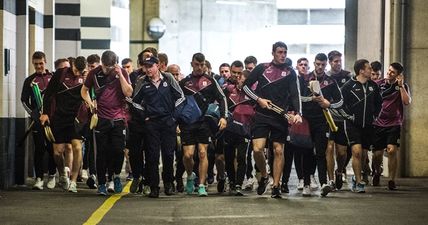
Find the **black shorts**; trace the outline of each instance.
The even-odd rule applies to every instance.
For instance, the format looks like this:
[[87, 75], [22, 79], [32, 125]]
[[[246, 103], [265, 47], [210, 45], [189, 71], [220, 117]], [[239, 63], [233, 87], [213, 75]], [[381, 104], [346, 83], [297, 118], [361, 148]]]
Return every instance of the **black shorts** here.
[[55, 123], [55, 121], [52, 121], [51, 128], [53, 135], [55, 139], [55, 143], [71, 143], [71, 140], [76, 139], [82, 140], [83, 139], [81, 135], [77, 134], [73, 123], [69, 124], [63, 124]]
[[285, 143], [288, 135], [288, 124], [287, 120], [280, 118], [275, 118], [263, 115], [257, 112], [254, 118], [254, 122], [251, 129], [252, 139], [263, 138], [269, 138], [272, 142]]
[[329, 131], [330, 132], [329, 136], [329, 140], [332, 140], [337, 144], [345, 146], [348, 146], [349, 141], [347, 136], [346, 133], [347, 131], [345, 121], [335, 121], [336, 126], [338, 127], [338, 131], [337, 132]]
[[205, 121], [200, 121], [193, 124], [187, 125], [180, 125], [180, 129], [181, 131], [180, 135], [181, 139], [181, 142], [183, 146], [190, 145], [194, 145], [198, 143], [205, 144], [209, 144], [211, 141], [211, 130], [208, 123]]
[[370, 148], [373, 143], [373, 127], [369, 126], [364, 128], [360, 128], [355, 126], [350, 122], [345, 122], [346, 131], [349, 141], [349, 145], [352, 146], [356, 144], [361, 144], [363, 149], [370, 149]]
[[374, 126], [375, 134], [374, 145], [374, 149], [377, 150], [381, 150], [385, 149], [388, 145], [395, 145], [399, 148], [400, 144], [401, 126], [397, 126], [385, 127]]

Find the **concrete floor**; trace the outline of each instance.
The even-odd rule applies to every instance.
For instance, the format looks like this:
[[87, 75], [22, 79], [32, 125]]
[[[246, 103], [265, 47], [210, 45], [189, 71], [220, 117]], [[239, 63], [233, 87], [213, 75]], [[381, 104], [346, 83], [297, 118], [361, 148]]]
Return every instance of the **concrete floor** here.
[[[289, 184], [291, 192], [280, 200], [270, 198], [270, 190], [264, 196], [258, 196], [254, 191], [243, 197], [228, 196], [227, 194], [220, 195], [215, 193], [215, 185], [211, 185], [208, 197], [202, 198], [180, 194], [167, 198], [162, 192], [160, 199], [152, 199], [138, 195], [129, 194], [122, 197], [104, 217], [100, 224], [195, 224], [295, 224], [360, 224], [364, 225], [397, 224], [428, 224], [428, 178], [406, 178], [398, 180], [399, 190], [393, 192], [386, 190], [385, 186], [379, 187], [368, 187], [365, 194], [351, 193], [346, 185], [342, 191], [329, 194], [325, 199], [318, 196], [308, 197], [302, 197], [296, 189], [295, 179]], [[91, 215], [107, 198], [96, 195], [94, 190], [87, 189], [85, 184], [80, 183], [78, 193], [67, 193], [58, 188], [52, 190], [34, 191], [27, 187], [17, 187], [0, 192], [0, 224], [68, 224], [83, 224]], [[386, 179], [382, 179], [382, 184], [386, 185]]]

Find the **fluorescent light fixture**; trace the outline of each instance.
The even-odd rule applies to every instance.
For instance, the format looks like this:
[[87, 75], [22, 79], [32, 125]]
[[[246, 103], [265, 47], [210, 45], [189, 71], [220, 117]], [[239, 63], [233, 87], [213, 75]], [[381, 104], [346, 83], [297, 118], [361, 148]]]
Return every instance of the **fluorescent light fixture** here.
[[232, 5], [246, 6], [247, 4], [246, 2], [240, 1], [234, 1], [220, 0], [216, 0], [216, 4]]

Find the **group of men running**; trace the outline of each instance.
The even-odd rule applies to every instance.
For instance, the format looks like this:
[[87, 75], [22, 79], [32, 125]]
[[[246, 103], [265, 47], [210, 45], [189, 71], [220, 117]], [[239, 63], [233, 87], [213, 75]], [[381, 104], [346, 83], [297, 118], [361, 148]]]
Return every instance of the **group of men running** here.
[[[238, 60], [220, 65], [218, 75], [213, 72], [203, 53], [195, 53], [191, 60], [192, 73], [185, 77], [181, 74], [180, 67], [174, 64], [168, 66], [167, 56], [150, 47], [143, 50], [138, 56], [138, 67], [135, 71], [129, 58], [123, 60], [120, 67], [117, 54], [107, 50], [101, 55], [56, 60], [54, 73], [46, 70], [46, 55], [42, 52], [35, 52], [32, 57], [35, 73], [26, 78], [23, 86], [21, 100], [32, 121], [31, 126], [35, 147], [35, 183], [32, 189], [43, 190], [43, 155], [49, 153], [48, 189], [56, 186], [55, 173], [59, 174], [59, 186], [71, 192], [77, 192], [78, 176], [84, 178], [90, 188], [98, 189], [98, 194], [106, 195], [110, 192], [121, 193], [123, 188], [120, 176], [124, 159], [129, 163], [130, 193], [141, 193], [156, 199], [160, 194], [160, 177], [163, 182], [163, 191], [167, 196], [179, 192], [208, 196], [207, 186], [214, 182], [214, 164], [216, 168], [217, 192], [225, 192], [227, 183], [231, 195], [242, 196], [245, 190], [251, 190], [254, 180], [253, 159], [258, 180], [257, 195], [264, 195], [272, 177], [271, 198], [280, 198], [289, 191], [288, 185], [293, 159], [299, 181], [296, 188], [305, 196], [311, 196], [318, 187], [322, 196], [341, 189], [346, 178], [346, 167], [351, 158], [354, 175], [351, 179], [351, 191], [364, 193], [370, 173], [373, 186], [379, 186], [384, 152], [388, 155], [389, 174], [388, 189], [396, 190], [397, 153], [400, 143], [400, 133], [403, 120], [403, 107], [411, 102], [409, 86], [404, 82], [403, 67], [399, 62], [389, 65], [385, 78], [380, 78], [382, 67], [381, 63], [358, 59], [354, 65], [354, 74], [342, 69], [342, 54], [334, 50], [328, 54], [320, 53], [315, 56], [313, 72], [309, 72], [309, 59], [299, 58], [295, 69], [287, 55], [287, 44], [277, 41], [272, 47], [273, 61], [259, 64], [253, 56], [247, 57], [244, 63]], [[368, 150], [372, 150], [372, 166], [368, 165]], [[317, 169], [320, 187], [314, 177]], [[162, 173], [158, 170], [162, 158]], [[331, 69], [326, 71], [328, 62]]]

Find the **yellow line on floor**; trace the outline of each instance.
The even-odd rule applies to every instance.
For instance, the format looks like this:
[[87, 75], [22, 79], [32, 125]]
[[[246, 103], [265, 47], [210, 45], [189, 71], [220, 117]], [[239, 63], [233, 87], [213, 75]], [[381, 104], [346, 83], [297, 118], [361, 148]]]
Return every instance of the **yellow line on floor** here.
[[94, 212], [84, 224], [85, 225], [94, 225], [99, 223], [107, 213], [114, 205], [117, 201], [121, 199], [121, 197], [128, 194], [131, 183], [129, 181], [120, 194], [115, 194], [110, 197]]

